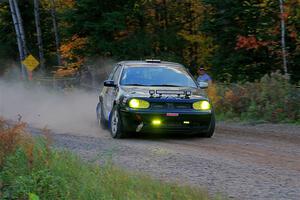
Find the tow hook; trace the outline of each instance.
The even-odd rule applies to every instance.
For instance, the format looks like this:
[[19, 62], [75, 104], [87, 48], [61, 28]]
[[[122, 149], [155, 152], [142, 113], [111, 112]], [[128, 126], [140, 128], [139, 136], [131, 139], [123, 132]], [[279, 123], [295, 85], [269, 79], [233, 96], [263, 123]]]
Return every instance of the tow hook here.
[[140, 132], [144, 125], [142, 121], [137, 127], [136, 130], [136, 132]]

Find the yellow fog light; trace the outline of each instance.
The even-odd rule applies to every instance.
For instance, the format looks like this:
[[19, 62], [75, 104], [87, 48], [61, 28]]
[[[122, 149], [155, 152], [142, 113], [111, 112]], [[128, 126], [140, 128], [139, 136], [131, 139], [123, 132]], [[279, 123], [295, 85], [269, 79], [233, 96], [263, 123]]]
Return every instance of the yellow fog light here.
[[160, 125], [161, 125], [161, 120], [155, 119], [156, 120], [152, 120], [152, 124], [157, 126]]
[[150, 106], [149, 102], [145, 101], [146, 100], [136, 99], [131, 99], [129, 102], [129, 107], [133, 108], [146, 109], [150, 107]]
[[193, 104], [193, 108], [196, 110], [210, 110], [211, 108], [211, 106], [209, 102], [207, 101], [199, 101], [194, 103]]

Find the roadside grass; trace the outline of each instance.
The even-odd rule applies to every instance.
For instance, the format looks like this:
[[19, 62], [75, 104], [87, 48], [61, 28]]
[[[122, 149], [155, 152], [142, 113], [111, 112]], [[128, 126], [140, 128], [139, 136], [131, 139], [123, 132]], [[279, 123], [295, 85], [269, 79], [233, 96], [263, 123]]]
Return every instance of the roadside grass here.
[[85, 162], [75, 155], [67, 151], [56, 150], [51, 148], [49, 137], [40, 137], [34, 138], [29, 134], [24, 131], [26, 124], [10, 125], [0, 118], [0, 153], [1, 157], [0, 164], [0, 199], [28, 199], [32, 200], [43, 199], [83, 199], [87, 200], [91, 199], [128, 199], [132, 200], [151, 199], [176, 199], [180, 200], [185, 199], [196, 199], [203, 200], [210, 199], [207, 193], [200, 189], [154, 180], [146, 176], [129, 173], [110, 164], [101, 165], [93, 163], [89, 163]]
[[217, 123], [218, 122], [226, 122], [244, 124], [249, 124], [253, 125], [264, 124], [272, 123], [270, 124], [286, 124], [299, 126], [300, 124], [300, 120], [295, 121], [293, 120], [285, 119], [287, 120], [273, 121], [265, 120], [260, 118], [256, 118], [240, 117], [237, 116], [232, 114], [231, 112], [227, 113], [218, 113], [217, 111], [216, 116]]

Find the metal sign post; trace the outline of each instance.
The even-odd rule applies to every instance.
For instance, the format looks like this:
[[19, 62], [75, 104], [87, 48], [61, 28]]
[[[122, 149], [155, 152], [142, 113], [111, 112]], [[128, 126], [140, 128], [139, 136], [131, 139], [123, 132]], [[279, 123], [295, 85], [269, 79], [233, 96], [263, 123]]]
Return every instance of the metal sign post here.
[[39, 61], [30, 54], [30, 55], [25, 58], [22, 62], [22, 63], [26, 68], [28, 70], [29, 80], [32, 80], [32, 71], [37, 68], [38, 65], [40, 64]]

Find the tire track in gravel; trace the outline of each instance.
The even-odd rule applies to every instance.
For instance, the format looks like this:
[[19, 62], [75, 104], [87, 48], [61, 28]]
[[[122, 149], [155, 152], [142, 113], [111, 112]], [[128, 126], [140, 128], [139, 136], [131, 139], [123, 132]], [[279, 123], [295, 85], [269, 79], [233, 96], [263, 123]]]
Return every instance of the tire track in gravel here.
[[164, 141], [171, 144], [187, 147], [185, 148], [192, 150], [196, 149], [202, 152], [205, 151], [224, 156], [225, 157], [237, 159], [243, 162], [247, 162], [251, 163], [253, 162], [267, 166], [278, 167], [285, 169], [295, 170], [300, 172], [300, 153], [299, 144], [286, 142], [287, 141], [272, 141], [272, 139], [252, 138], [249, 141], [249, 136], [244, 137], [238, 136], [240, 138], [230, 136], [230, 132], [225, 133], [225, 131], [218, 130], [218, 138], [207, 143], [201, 143], [201, 140], [183, 141], [174, 140], [170, 140]]
[[[296, 200], [300, 199], [300, 127], [296, 126], [284, 125], [280, 126], [274, 125], [259, 125], [255, 126], [249, 125], [231, 124], [219, 123], [214, 137], [210, 139], [200, 138], [189, 135], [174, 135], [170, 134], [156, 135], [149, 134], [121, 140], [115, 140], [110, 138], [108, 131], [103, 130], [99, 130], [99, 134], [95, 137], [80, 136], [72, 133], [62, 134], [57, 133], [53, 134], [56, 146], [60, 148], [66, 148], [78, 154], [85, 159], [102, 163], [108, 158], [115, 164], [131, 171], [141, 173], [145, 173], [158, 179], [177, 182], [181, 184], [189, 184], [195, 186], [199, 186], [208, 190], [210, 194], [215, 194], [219, 192], [230, 198], [237, 199], [291, 199]], [[81, 135], [89, 135], [87, 132]]]

